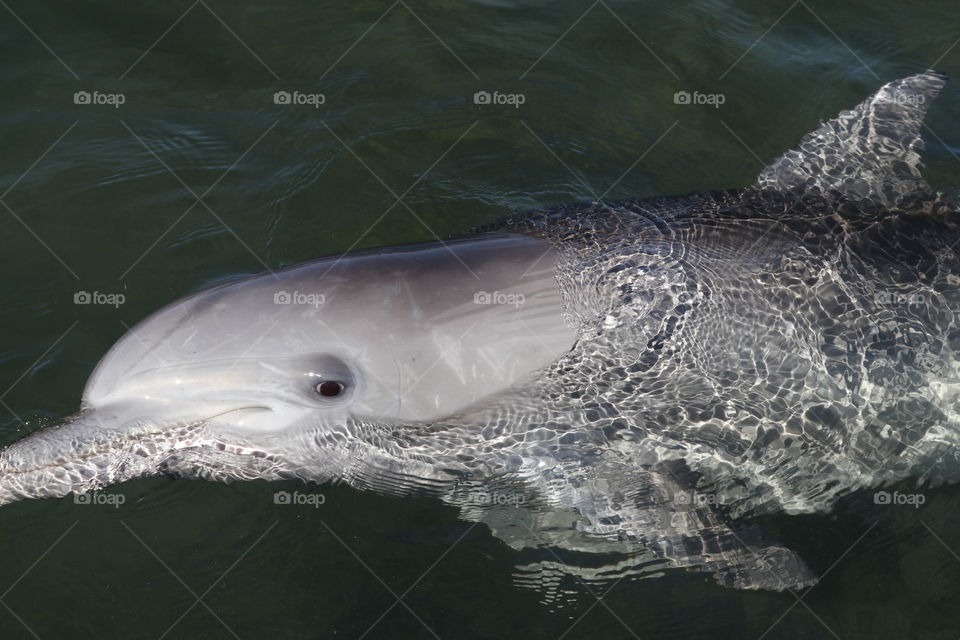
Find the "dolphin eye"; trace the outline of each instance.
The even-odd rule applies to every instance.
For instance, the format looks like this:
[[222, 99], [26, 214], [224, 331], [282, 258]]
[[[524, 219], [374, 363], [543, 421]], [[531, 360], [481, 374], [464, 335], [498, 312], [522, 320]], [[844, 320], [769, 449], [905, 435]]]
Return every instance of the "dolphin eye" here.
[[326, 397], [335, 397], [340, 395], [343, 391], [345, 387], [341, 382], [329, 380], [317, 384], [315, 388], [320, 395]]

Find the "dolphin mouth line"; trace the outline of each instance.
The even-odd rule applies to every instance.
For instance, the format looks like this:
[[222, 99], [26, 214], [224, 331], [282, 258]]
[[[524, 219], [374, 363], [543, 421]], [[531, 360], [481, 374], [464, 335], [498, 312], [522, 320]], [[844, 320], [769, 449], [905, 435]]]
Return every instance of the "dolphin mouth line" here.
[[[131, 434], [122, 434], [102, 445], [74, 456], [64, 457], [56, 461], [26, 468], [9, 468], [9, 462], [0, 455], [0, 473], [9, 476], [16, 476], [61, 467], [65, 464], [73, 462], [82, 462], [94, 457], [119, 451], [131, 450], [137, 443], [147, 443], [159, 437], [180, 429], [189, 429], [203, 426], [211, 421], [228, 414], [239, 411], [250, 410], [273, 410], [265, 406], [247, 406], [227, 410], [199, 420], [176, 421], [158, 429]], [[60, 427], [68, 427], [70, 423], [66, 422]], [[198, 442], [191, 442], [192, 445], [202, 444]]]

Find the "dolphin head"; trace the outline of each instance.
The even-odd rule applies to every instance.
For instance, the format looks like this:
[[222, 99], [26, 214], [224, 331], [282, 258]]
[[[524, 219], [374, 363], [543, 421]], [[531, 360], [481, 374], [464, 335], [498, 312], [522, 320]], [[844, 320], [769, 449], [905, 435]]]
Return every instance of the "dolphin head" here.
[[[224, 479], [301, 477], [313, 480], [345, 479], [370, 451], [379, 432], [429, 423], [464, 410], [520, 383], [572, 347], [577, 335], [565, 315], [555, 272], [557, 254], [545, 241], [512, 234], [488, 234], [451, 242], [376, 250], [313, 261], [206, 289], [161, 309], [131, 329], [103, 358], [85, 386], [82, 411], [66, 424], [31, 435], [0, 453], [0, 502], [29, 497], [63, 496], [158, 472]], [[390, 451], [373, 451], [388, 459]]]

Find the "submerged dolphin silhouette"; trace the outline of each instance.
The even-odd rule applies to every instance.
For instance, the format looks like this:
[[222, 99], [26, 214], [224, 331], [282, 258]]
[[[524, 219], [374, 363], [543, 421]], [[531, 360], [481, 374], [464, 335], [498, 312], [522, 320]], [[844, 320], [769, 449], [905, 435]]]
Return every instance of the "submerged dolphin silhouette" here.
[[[505, 222], [496, 232], [440, 243], [361, 252], [323, 259], [201, 291], [157, 312], [132, 329], [101, 361], [86, 386], [82, 411], [64, 424], [28, 436], [0, 453], [0, 503], [81, 492], [160, 472], [223, 481], [255, 478], [339, 482], [391, 493], [434, 492], [517, 548], [541, 545], [626, 554], [636, 562], [699, 568], [732, 587], [781, 589], [809, 584], [815, 578], [797, 556], [747, 525], [752, 514], [826, 511], [843, 493], [913, 477], [939, 482], [955, 478], [960, 450], [960, 267], [956, 205], [927, 186], [919, 172], [920, 127], [927, 108], [945, 83], [945, 76], [931, 71], [887, 84], [864, 103], [816, 129], [742, 191], [569, 207]], [[525, 571], [534, 582], [553, 569], [542, 563]]]

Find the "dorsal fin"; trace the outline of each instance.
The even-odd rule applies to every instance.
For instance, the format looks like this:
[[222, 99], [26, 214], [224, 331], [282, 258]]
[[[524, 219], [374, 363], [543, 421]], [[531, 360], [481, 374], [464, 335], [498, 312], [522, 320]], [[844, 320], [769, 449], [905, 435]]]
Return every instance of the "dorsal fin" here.
[[931, 188], [921, 177], [918, 149], [922, 148], [921, 127], [928, 108], [945, 84], [948, 76], [932, 70], [888, 83], [875, 94], [851, 110], [845, 111], [805, 136], [798, 147], [785, 153], [760, 174], [754, 186], [758, 188], [826, 196], [837, 194], [853, 200], [869, 200], [888, 206], [894, 206], [906, 197], [930, 192]]

